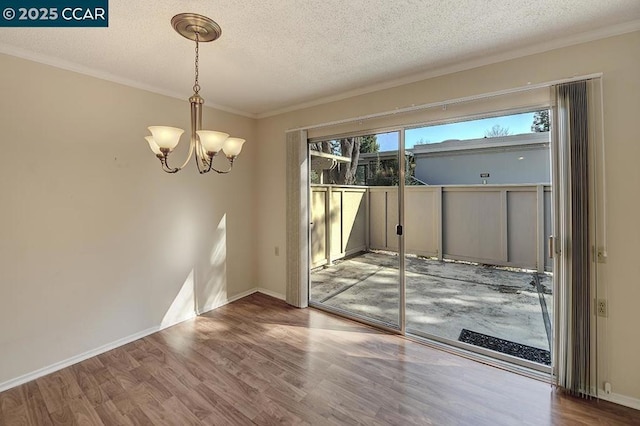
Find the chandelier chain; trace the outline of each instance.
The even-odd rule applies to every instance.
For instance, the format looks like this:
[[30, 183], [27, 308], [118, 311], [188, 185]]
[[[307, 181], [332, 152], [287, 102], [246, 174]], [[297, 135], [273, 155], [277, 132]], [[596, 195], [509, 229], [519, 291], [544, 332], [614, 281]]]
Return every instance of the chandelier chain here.
[[200, 89], [199, 80], [199, 34], [196, 30], [195, 35], [195, 44], [196, 42], [195, 51], [195, 82], [193, 88], [195, 94], [198, 94]]

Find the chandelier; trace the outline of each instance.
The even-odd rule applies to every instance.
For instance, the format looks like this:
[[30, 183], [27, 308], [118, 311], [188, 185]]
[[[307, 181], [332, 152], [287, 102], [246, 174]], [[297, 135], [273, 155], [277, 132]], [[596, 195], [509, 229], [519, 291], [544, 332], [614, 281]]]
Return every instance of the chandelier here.
[[[195, 42], [195, 79], [193, 87], [194, 94], [189, 98], [191, 118], [191, 129], [189, 153], [187, 158], [181, 166], [173, 168], [168, 165], [168, 157], [178, 144], [184, 130], [176, 127], [160, 126], [153, 126], [147, 127], [152, 135], [145, 137], [152, 151], [161, 162], [163, 170], [168, 173], [176, 173], [185, 167], [195, 153], [198, 171], [202, 174], [212, 171], [219, 173], [227, 173], [231, 171], [235, 159], [240, 153], [245, 139], [231, 137], [226, 133], [209, 130], [201, 130], [204, 99], [199, 95], [200, 88], [199, 81], [199, 42], [212, 42], [221, 36], [221, 29], [219, 25], [208, 17], [192, 13], [183, 13], [175, 16], [171, 19], [171, 24], [175, 31], [186, 38]], [[219, 170], [213, 167], [214, 158], [220, 151], [224, 152], [229, 164], [227, 170]]]

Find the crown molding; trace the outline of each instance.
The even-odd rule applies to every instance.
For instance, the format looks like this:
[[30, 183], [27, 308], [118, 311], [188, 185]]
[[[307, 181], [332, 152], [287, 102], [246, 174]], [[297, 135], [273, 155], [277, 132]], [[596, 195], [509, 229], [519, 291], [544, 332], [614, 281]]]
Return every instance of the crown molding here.
[[[165, 96], [182, 100], [187, 99], [184, 93], [181, 94], [137, 81], [121, 77], [117, 75], [50, 56], [30, 51], [6, 44], [0, 43], [0, 53], [65, 70], [111, 82]], [[253, 119], [257, 118], [256, 114], [250, 113], [225, 106], [208, 102], [205, 107], [212, 108]]]
[[348, 91], [338, 94], [262, 113], [256, 114], [256, 118], [261, 119], [342, 100], [353, 97], [417, 82], [424, 80], [492, 64], [528, 56], [592, 41], [620, 35], [640, 30], [640, 19], [625, 23], [606, 27], [582, 33], [552, 40], [534, 45], [478, 59], [462, 62], [454, 65], [446, 66], [405, 77]]
[[[609, 26], [578, 34], [552, 40], [531, 46], [439, 68], [382, 83], [367, 86], [318, 99], [260, 113], [252, 113], [217, 104], [208, 104], [207, 107], [254, 119], [266, 118], [298, 110], [321, 105], [357, 96], [404, 85], [436, 77], [535, 54], [605, 38], [611, 37], [640, 30], [640, 18], [625, 23]], [[33, 52], [2, 43], [0, 43], [0, 53], [9, 55], [123, 85], [178, 99], [185, 100], [185, 95], [146, 84], [138, 81], [125, 78], [110, 73], [43, 54]]]

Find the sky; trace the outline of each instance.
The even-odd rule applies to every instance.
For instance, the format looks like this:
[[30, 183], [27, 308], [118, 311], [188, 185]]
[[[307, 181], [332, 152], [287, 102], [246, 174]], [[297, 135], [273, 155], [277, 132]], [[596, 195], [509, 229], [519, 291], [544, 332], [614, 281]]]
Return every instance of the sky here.
[[[485, 132], [489, 130], [496, 124], [509, 129], [509, 134], [512, 135], [524, 133], [531, 133], [531, 126], [533, 122], [533, 112], [506, 116], [488, 118], [463, 122], [432, 126], [406, 130], [405, 134], [406, 144], [405, 148], [411, 148], [422, 139], [422, 143], [436, 143], [451, 139], [470, 139], [481, 138], [485, 136]], [[377, 134], [377, 140], [380, 145], [380, 151], [389, 151], [398, 149], [398, 141], [399, 135], [396, 131], [391, 133], [381, 134]]]

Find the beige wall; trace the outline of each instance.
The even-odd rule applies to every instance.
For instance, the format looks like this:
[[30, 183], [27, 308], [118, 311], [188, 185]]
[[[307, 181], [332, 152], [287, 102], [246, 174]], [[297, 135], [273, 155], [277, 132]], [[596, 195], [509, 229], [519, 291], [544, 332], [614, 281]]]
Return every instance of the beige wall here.
[[[609, 300], [609, 318], [601, 323], [605, 335], [599, 342], [602, 379], [612, 383], [614, 393], [640, 400], [640, 370], [637, 359], [640, 350], [639, 269], [636, 257], [640, 243], [640, 198], [634, 196], [640, 183], [639, 148], [636, 123], [640, 109], [640, 33], [636, 32], [414, 83], [257, 121], [211, 110], [205, 111], [205, 127], [220, 129], [249, 139], [232, 175], [223, 176], [198, 176], [193, 166], [175, 176], [163, 174], [143, 139], [148, 124], [167, 124], [188, 128], [188, 104], [184, 102], [0, 54], [0, 120], [2, 164], [0, 175], [0, 383], [141, 332], [188, 317], [193, 311], [193, 283], [195, 279], [199, 308], [214, 305], [256, 287], [285, 294], [285, 164], [284, 133], [287, 129], [448, 99], [596, 72], [604, 72], [608, 261], [600, 269], [601, 286]], [[370, 122], [359, 125], [365, 131]]]
[[[603, 72], [606, 167], [608, 262], [600, 266], [600, 284], [609, 301], [609, 318], [600, 323], [605, 332], [599, 342], [602, 381], [610, 381], [614, 393], [631, 398], [640, 399], [640, 368], [637, 360], [640, 349], [640, 308], [640, 291], [638, 254], [640, 245], [640, 227], [637, 219], [640, 215], [640, 197], [635, 196], [640, 180], [640, 169], [637, 165], [640, 149], [638, 141], [637, 120], [640, 110], [640, 32], [632, 33], [469, 70], [260, 120], [258, 124], [259, 143], [258, 152], [260, 159], [257, 165], [262, 187], [272, 188], [257, 194], [257, 205], [264, 206], [258, 219], [258, 285], [280, 294], [285, 292], [285, 258], [274, 256], [274, 246], [284, 247], [285, 241], [285, 169], [284, 132], [289, 129], [395, 109], [500, 90], [591, 73]], [[359, 126], [365, 131], [372, 123], [365, 121]]]
[[[1, 136], [0, 197], [0, 383], [124, 338], [193, 315], [193, 280], [197, 288], [197, 303], [202, 310], [255, 287], [253, 225], [254, 198], [252, 193], [257, 147], [254, 120], [206, 108], [204, 119], [205, 127], [225, 130], [248, 140], [232, 174], [199, 176], [193, 164], [177, 175], [164, 174], [143, 138], [148, 125], [163, 124], [189, 128], [189, 108], [186, 102], [0, 54], [0, 132]], [[184, 151], [174, 160], [182, 162]], [[181, 145], [187, 145], [184, 134]]]

